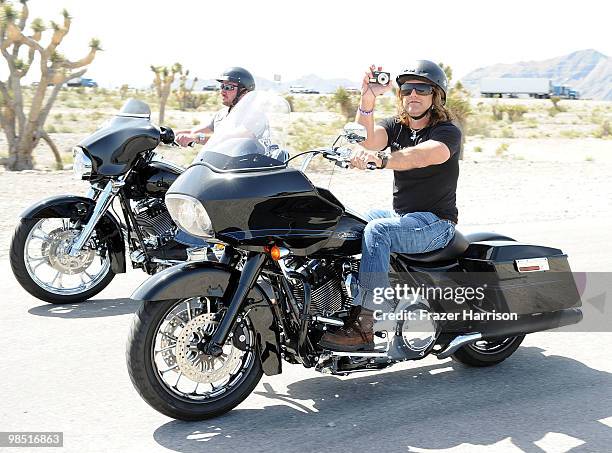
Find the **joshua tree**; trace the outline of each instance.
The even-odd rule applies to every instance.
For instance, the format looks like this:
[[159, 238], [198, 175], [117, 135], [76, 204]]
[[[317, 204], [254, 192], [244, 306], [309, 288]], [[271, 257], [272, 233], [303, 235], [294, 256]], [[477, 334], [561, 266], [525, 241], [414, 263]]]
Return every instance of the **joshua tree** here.
[[154, 87], [159, 100], [159, 115], [158, 122], [161, 126], [164, 120], [166, 103], [171, 92], [173, 82], [177, 73], [182, 75], [182, 67], [179, 63], [175, 63], [172, 67], [156, 66], [151, 65], [151, 69], [155, 75], [154, 82]]
[[182, 71], [179, 80], [178, 90], [174, 93], [179, 104], [179, 109], [184, 111], [191, 109], [197, 109], [206, 102], [207, 98], [194, 93], [193, 90], [198, 80], [197, 76], [192, 80], [190, 86], [188, 81], [189, 71], [188, 69], [183, 73]]
[[[8, 65], [9, 74], [7, 80], [0, 81], [0, 124], [6, 135], [9, 149], [9, 156], [5, 163], [8, 169], [13, 170], [33, 169], [32, 153], [41, 139], [49, 145], [54, 154], [58, 168], [62, 168], [61, 156], [56, 146], [44, 129], [44, 123], [63, 84], [68, 80], [79, 77], [84, 74], [100, 48], [100, 40], [92, 39], [89, 45], [91, 51], [83, 58], [76, 61], [70, 61], [59, 52], [58, 48], [70, 30], [71, 18], [66, 9], [62, 11], [63, 23], [50, 22], [52, 34], [49, 43], [45, 46], [40, 42], [46, 27], [41, 19], [33, 19], [29, 25], [33, 33], [29, 36], [24, 33], [29, 14], [27, 0], [21, 0], [21, 11], [16, 11], [12, 4], [4, 0], [0, 0], [0, 50]], [[21, 80], [29, 71], [36, 58], [39, 63], [40, 79], [33, 91], [29, 113], [26, 108]], [[49, 91], [46, 87], [53, 85]]]

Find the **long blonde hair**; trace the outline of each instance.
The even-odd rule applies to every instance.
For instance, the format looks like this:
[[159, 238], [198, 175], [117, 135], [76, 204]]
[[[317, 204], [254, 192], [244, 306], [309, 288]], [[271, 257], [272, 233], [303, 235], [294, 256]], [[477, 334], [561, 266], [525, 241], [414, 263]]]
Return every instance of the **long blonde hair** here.
[[[441, 89], [434, 85], [433, 88], [433, 95], [432, 106], [430, 109], [430, 121], [428, 126], [433, 126], [439, 123], [444, 122], [452, 121], [455, 119], [453, 114], [445, 106], [442, 100], [443, 98], [443, 93]], [[401, 90], [397, 90], [397, 121], [409, 127], [410, 123], [409, 122], [410, 118], [404, 107], [402, 99]]]

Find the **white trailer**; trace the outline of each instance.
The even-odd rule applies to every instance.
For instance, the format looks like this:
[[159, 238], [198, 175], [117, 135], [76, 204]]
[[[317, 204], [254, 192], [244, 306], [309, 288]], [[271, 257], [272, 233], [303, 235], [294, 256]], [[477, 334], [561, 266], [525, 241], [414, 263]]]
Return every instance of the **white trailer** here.
[[551, 80], [546, 78], [509, 78], [483, 78], [480, 82], [480, 92], [483, 97], [494, 97], [506, 95], [510, 97], [516, 97], [520, 95], [528, 95], [529, 97], [544, 98], [549, 98], [552, 89], [551, 84]]

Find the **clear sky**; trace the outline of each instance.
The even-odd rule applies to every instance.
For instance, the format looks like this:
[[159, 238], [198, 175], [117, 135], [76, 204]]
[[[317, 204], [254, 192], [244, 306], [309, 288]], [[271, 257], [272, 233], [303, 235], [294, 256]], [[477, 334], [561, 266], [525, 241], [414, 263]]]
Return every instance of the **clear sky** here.
[[146, 86], [152, 81], [149, 65], [179, 62], [201, 79], [212, 78], [226, 66], [237, 65], [244, 66], [259, 76], [271, 79], [276, 72], [286, 81], [311, 73], [327, 78], [340, 77], [358, 81], [368, 64], [375, 63], [394, 73], [400, 70], [404, 62], [420, 58], [442, 61], [452, 66], [456, 79], [479, 67], [492, 64], [551, 58], [582, 49], [593, 48], [612, 57], [612, 35], [609, 22], [612, 15], [612, 4], [607, 1], [583, 0], [579, 2], [525, 0], [505, 1], [387, 1], [367, 0], [251, 1], [121, 0], [90, 1], [78, 0], [30, 0], [31, 17], [61, 20], [60, 11], [65, 6], [73, 17], [72, 29], [61, 48], [68, 58], [77, 59], [86, 54], [89, 38], [94, 37], [101, 39], [104, 52], [99, 53], [87, 74], [104, 86], [116, 86], [127, 83], [133, 86]]

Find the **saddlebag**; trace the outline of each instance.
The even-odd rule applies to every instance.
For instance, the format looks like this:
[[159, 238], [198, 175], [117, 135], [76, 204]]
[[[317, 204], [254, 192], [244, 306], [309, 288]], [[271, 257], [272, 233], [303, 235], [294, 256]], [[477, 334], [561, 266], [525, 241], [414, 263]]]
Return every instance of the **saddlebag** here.
[[468, 286], [479, 288], [484, 297], [476, 306], [485, 311], [495, 311], [503, 313], [515, 313], [520, 316], [555, 312], [580, 307], [581, 300], [566, 256], [561, 250], [547, 247], [523, 244], [511, 241], [483, 241], [472, 243], [459, 261], [462, 268], [466, 271], [465, 275], [468, 280]]

